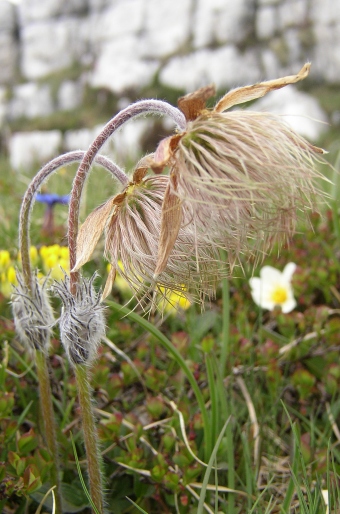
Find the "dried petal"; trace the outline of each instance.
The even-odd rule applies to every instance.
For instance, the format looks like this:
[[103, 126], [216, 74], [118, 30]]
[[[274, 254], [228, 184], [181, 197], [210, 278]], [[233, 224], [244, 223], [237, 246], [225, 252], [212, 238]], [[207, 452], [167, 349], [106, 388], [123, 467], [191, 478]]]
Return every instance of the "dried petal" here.
[[282, 78], [263, 82], [253, 85], [237, 88], [227, 93], [217, 104], [214, 109], [215, 112], [222, 112], [236, 105], [260, 98], [264, 96], [271, 91], [285, 87], [286, 85], [295, 83], [302, 80], [308, 76], [310, 69], [310, 63], [306, 63], [299, 72], [298, 74], [284, 77]]
[[102, 295], [101, 301], [103, 301], [108, 297], [111, 292], [115, 279], [117, 271], [113, 266], [111, 266], [104, 288]]
[[211, 97], [215, 96], [216, 92], [214, 85], [209, 85], [204, 87], [203, 87], [192, 93], [190, 93], [178, 99], [178, 107], [183, 113], [187, 121], [191, 121], [197, 118], [204, 110], [206, 106], [206, 101]]
[[158, 276], [165, 268], [167, 264], [169, 256], [175, 244], [180, 228], [182, 220], [182, 211], [181, 206], [182, 202], [178, 195], [174, 193], [173, 189], [176, 189], [176, 176], [170, 176], [170, 180], [165, 192], [162, 208], [160, 235], [158, 254], [154, 277]]
[[168, 164], [174, 152], [177, 147], [178, 143], [182, 136], [182, 135], [178, 134], [173, 136], [168, 137], [162, 140], [159, 144], [152, 160], [149, 164], [150, 168], [157, 174], [160, 174]]
[[86, 219], [80, 228], [77, 241], [77, 261], [72, 271], [75, 272], [89, 260], [98, 242], [100, 237], [104, 230], [105, 225], [114, 207], [114, 199], [110, 198], [107, 202], [96, 208]]

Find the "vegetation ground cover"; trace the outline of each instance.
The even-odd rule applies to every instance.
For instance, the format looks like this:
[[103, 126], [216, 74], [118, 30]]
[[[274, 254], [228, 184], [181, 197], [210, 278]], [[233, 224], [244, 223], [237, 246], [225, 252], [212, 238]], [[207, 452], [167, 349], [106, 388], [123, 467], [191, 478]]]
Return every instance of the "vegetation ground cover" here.
[[[195, 304], [184, 310], [168, 310], [163, 317], [155, 314], [145, 319], [137, 315], [127, 290], [118, 282], [107, 305], [107, 335], [92, 373], [92, 383], [106, 478], [107, 512], [182, 513], [210, 512], [241, 513], [325, 513], [324, 491], [328, 491], [330, 513], [340, 508], [339, 482], [340, 360], [340, 233], [336, 200], [338, 191], [336, 175], [329, 204], [320, 215], [313, 214], [310, 221], [301, 220], [297, 234], [279, 254], [276, 248], [254, 271], [251, 262], [244, 262], [235, 277], [221, 284], [216, 298], [202, 313]], [[30, 357], [16, 338], [8, 297], [2, 294], [0, 306], [1, 365], [0, 370], [0, 507], [4, 513], [40, 512], [47, 512], [53, 507], [48, 478], [51, 457], [46, 450], [37, 394], [37, 378]], [[56, 331], [50, 358], [51, 376], [59, 442], [65, 512], [89, 512], [89, 503], [81, 483], [77, 460], [86, 480], [79, 408], [73, 374], [63, 353]], [[265, 263], [282, 270], [289, 261], [297, 264], [293, 285], [297, 306], [291, 313], [261, 311], [252, 301], [248, 280]], [[17, 261], [17, 221], [21, 198], [29, 179], [27, 175], [14, 174], [2, 162], [1, 183], [1, 220], [0, 250], [9, 250], [12, 262]], [[36, 204], [32, 221], [32, 244], [39, 249], [42, 245], [65, 244], [66, 206], [56, 206], [56, 231], [42, 235], [45, 206]], [[85, 214], [113, 192], [113, 181], [97, 170], [90, 179], [83, 208]], [[49, 182], [48, 190], [62, 194], [68, 193], [73, 170], [65, 170], [61, 181], [60, 175]], [[99, 254], [86, 268], [89, 276], [97, 269], [103, 278], [108, 271]], [[335, 150], [330, 157], [335, 164]]]

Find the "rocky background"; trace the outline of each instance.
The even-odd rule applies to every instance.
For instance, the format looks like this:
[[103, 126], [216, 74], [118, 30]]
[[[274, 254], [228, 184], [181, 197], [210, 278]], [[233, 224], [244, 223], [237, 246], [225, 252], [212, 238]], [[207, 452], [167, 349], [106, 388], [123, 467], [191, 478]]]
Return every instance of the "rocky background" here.
[[[311, 76], [298, 88], [291, 86], [257, 103], [257, 108], [268, 109], [285, 115], [296, 114], [290, 120], [301, 133], [317, 141], [329, 125], [336, 129], [340, 121], [339, 110], [333, 101], [340, 82], [340, 0], [42, 0], [24, 0], [16, 6], [7, 0], [0, 0], [0, 147], [3, 154], [9, 155], [12, 167], [19, 170], [69, 149], [85, 149], [101, 126], [119, 109], [129, 102], [142, 97], [159, 97], [174, 103], [178, 95], [213, 82], [221, 93], [231, 88], [297, 72], [305, 61], [312, 61]], [[146, 126], [152, 139], [150, 121], [142, 119], [127, 125], [115, 139], [114, 152], [118, 158], [133, 157], [143, 150]], [[314, 118], [326, 123], [315, 123]]]

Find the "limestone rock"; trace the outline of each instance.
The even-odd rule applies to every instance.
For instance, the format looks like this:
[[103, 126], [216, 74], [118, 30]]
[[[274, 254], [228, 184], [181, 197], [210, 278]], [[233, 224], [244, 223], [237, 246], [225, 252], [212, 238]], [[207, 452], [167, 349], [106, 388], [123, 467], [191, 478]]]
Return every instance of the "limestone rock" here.
[[0, 130], [3, 125], [7, 114], [7, 90], [5, 87], [1, 87], [0, 85]]
[[88, 9], [88, 0], [83, 0], [24, 0], [19, 3], [19, 13], [21, 24], [26, 25], [30, 23], [44, 20], [48, 20], [55, 17], [68, 15], [72, 14], [76, 14], [80, 15], [86, 13]]
[[110, 41], [117, 41], [120, 37], [124, 37], [131, 34], [136, 34], [143, 29], [144, 15], [144, 4], [143, 0], [126, 0], [123, 2], [109, 2], [107, 8], [91, 13], [88, 20], [89, 26], [89, 39], [95, 50], [101, 48], [101, 44]]
[[22, 60], [21, 67], [23, 75], [28, 79], [37, 79], [70, 66], [75, 62], [80, 60], [81, 56], [84, 51], [84, 43], [81, 38], [82, 30], [82, 26], [81, 21], [76, 18], [72, 17], [55, 20], [50, 20], [27, 25], [22, 28]]
[[29, 169], [36, 165], [40, 165], [52, 158], [58, 155], [61, 147], [62, 139], [62, 133], [58, 130], [53, 130], [51, 131], [44, 131], [20, 132], [12, 134], [9, 141], [9, 150], [10, 164], [15, 171]]
[[[158, 67], [158, 63], [150, 59], [142, 59], [139, 55], [139, 42], [137, 37], [131, 36], [127, 36], [103, 45], [102, 51], [95, 65], [90, 81], [91, 86], [96, 88], [105, 87], [117, 94], [124, 92], [127, 88], [140, 88], [150, 82]], [[124, 47], [124, 52], [121, 51]]]
[[193, 43], [195, 48], [201, 48], [213, 44], [231, 42], [239, 42], [246, 36], [250, 28], [252, 18], [254, 14], [252, 4], [249, 0], [198, 0], [196, 10], [193, 21]]
[[18, 58], [18, 53], [19, 49], [16, 40], [11, 32], [5, 31], [0, 31], [0, 84], [7, 84], [12, 82], [15, 80]]
[[145, 5], [143, 34], [140, 40], [140, 55], [143, 57], [165, 57], [176, 52], [189, 41], [191, 25], [191, 0], [182, 0], [176, 4], [176, 9], [173, 0], [149, 0], [143, 4]]
[[0, 0], [0, 31], [13, 32], [16, 26], [16, 9], [14, 5], [10, 1], [6, 0]]
[[75, 81], [67, 80], [62, 83], [58, 91], [58, 99], [57, 97], [58, 108], [61, 110], [72, 110], [80, 106], [83, 98], [83, 87], [80, 81]]
[[198, 88], [213, 82], [218, 89], [235, 87], [260, 80], [260, 70], [257, 64], [257, 60], [256, 53], [251, 50], [241, 53], [234, 45], [228, 45], [214, 50], [202, 49], [182, 57], [175, 57], [169, 61], [160, 74], [160, 81], [168, 86], [188, 91], [192, 91]]
[[278, 6], [277, 17], [280, 28], [284, 29], [288, 27], [297, 27], [306, 25], [308, 23], [309, 13], [309, 3], [305, 0], [286, 0]]
[[28, 82], [30, 83], [21, 84], [14, 87], [12, 97], [9, 103], [8, 110], [8, 115], [9, 119], [15, 119], [23, 117], [28, 118], [43, 117], [52, 113], [54, 109], [50, 88], [46, 85], [40, 85], [34, 82]]
[[266, 5], [257, 9], [255, 23], [256, 30], [256, 34], [259, 39], [268, 39], [274, 36], [277, 29], [278, 23], [278, 19], [276, 7], [272, 5]]

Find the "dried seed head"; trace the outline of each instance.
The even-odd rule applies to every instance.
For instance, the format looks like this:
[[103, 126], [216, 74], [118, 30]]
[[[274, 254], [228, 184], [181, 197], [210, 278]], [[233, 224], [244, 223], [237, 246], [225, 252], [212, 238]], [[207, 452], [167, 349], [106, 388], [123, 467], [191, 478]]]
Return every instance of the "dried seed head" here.
[[211, 241], [215, 241], [228, 251], [249, 251], [253, 249], [265, 251], [273, 244], [273, 239], [288, 237], [294, 232], [297, 214], [302, 213], [315, 208], [316, 187], [314, 182], [322, 176], [316, 169], [317, 154], [314, 147], [295, 133], [278, 118], [271, 114], [246, 111], [235, 111], [224, 113], [206, 113], [189, 123], [187, 132], [179, 142], [173, 157], [173, 171], [176, 175], [178, 195], [192, 212], [203, 234]]
[[[235, 89], [227, 93], [211, 111], [206, 108], [206, 102], [215, 92], [212, 86], [202, 88], [179, 99], [178, 106], [186, 117], [187, 125], [183, 133], [174, 135], [161, 141], [149, 166], [158, 174], [169, 165], [176, 186], [168, 194], [177, 195], [182, 204], [183, 216], [195, 220], [198, 239], [226, 250], [231, 264], [237, 259], [240, 253], [259, 255], [269, 249], [275, 240], [283, 241], [294, 232], [297, 214], [315, 208], [315, 193], [320, 193], [315, 185], [315, 179], [324, 178], [316, 169], [316, 164], [323, 160], [317, 155], [324, 153], [321, 149], [314, 147], [284, 124], [281, 119], [270, 114], [243, 111], [223, 112], [233, 106], [259, 98], [272, 91], [300, 81], [308, 76], [311, 65], [307, 62], [297, 74]], [[167, 252], [172, 244], [168, 237]]]
[[[179, 210], [181, 206], [170, 198], [167, 207], [168, 211], [162, 215], [162, 205], [170, 180], [169, 176], [160, 175], [146, 178], [138, 184], [129, 187], [123, 200], [107, 224], [106, 228], [105, 251], [113, 270], [117, 270], [118, 262], [122, 263], [121, 275], [125, 278], [138, 298], [152, 298], [152, 294], [155, 288], [159, 291], [166, 291], [169, 295], [173, 290], [190, 296], [191, 292], [196, 299], [206, 295], [213, 295], [216, 283], [222, 274], [218, 260], [218, 249], [207, 244], [202, 245], [196, 240], [194, 232], [194, 224], [191, 220], [183, 218]], [[171, 247], [169, 252], [165, 243], [162, 247], [161, 229], [162, 221], [167, 223], [168, 233], [171, 238]], [[159, 266], [165, 253], [166, 257], [164, 266]], [[158, 259], [161, 252], [161, 261]]]
[[14, 287], [14, 291], [12, 295], [12, 307], [16, 331], [22, 343], [30, 350], [39, 350], [47, 353], [52, 332], [52, 327], [55, 322], [53, 312], [46, 289], [47, 279], [45, 278], [43, 282], [37, 277], [37, 271], [32, 278], [32, 288], [31, 293], [26, 286], [21, 273], [18, 270], [16, 273], [18, 285]]
[[66, 273], [64, 279], [59, 282], [54, 282], [52, 288], [60, 298], [63, 304], [61, 316], [59, 320], [61, 340], [67, 355], [72, 365], [83, 364], [91, 364], [97, 356], [97, 350], [103, 337], [105, 336], [105, 319], [104, 314], [105, 306], [100, 303], [101, 291], [97, 292], [94, 287], [93, 283], [97, 275], [95, 274], [89, 279], [82, 277], [77, 285], [77, 291], [74, 297], [70, 291], [70, 280]]
[[[147, 168], [137, 166], [133, 180], [123, 192], [110, 199], [90, 214], [79, 230], [77, 249], [77, 261], [73, 272], [89, 260], [102, 232], [105, 231], [105, 253], [112, 266], [104, 291], [104, 298], [109, 294], [118, 269], [123, 278], [127, 281], [138, 300], [144, 303], [153, 298], [156, 289], [163, 298], [174, 292], [187, 295], [191, 299], [200, 300], [214, 295], [217, 281], [229, 272], [220, 265], [218, 248], [207, 243], [201, 244], [195, 234], [195, 220], [182, 215], [181, 206], [177, 196], [169, 192], [169, 187], [173, 177], [163, 176], [144, 177]], [[117, 266], [119, 261], [123, 266]]]

